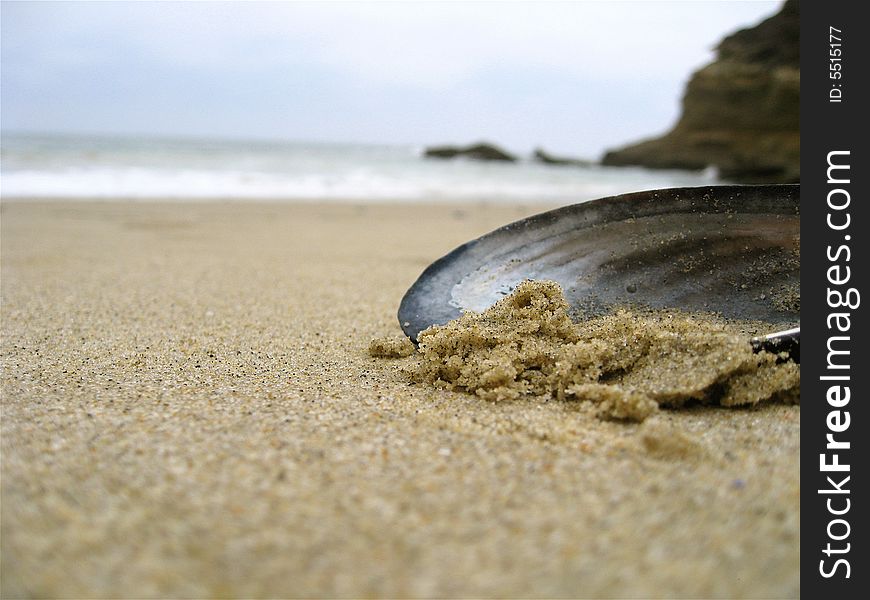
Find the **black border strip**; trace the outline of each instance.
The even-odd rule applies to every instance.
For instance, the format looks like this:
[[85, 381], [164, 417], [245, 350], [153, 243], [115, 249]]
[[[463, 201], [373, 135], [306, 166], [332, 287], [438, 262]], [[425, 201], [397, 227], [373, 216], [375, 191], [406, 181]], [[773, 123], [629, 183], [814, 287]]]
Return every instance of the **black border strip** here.
[[[838, 598], [867, 597], [868, 564], [867, 499], [867, 447], [863, 441], [867, 437], [870, 366], [868, 355], [867, 309], [857, 298], [869, 290], [864, 283], [870, 231], [867, 190], [866, 113], [870, 107], [866, 90], [869, 23], [858, 14], [867, 8], [860, 2], [814, 0], [801, 3], [801, 145], [802, 281], [801, 500], [801, 593], [810, 598]], [[837, 306], [841, 298], [853, 306]], [[829, 171], [829, 162], [839, 167]], [[840, 467], [829, 466], [836, 460]], [[831, 353], [829, 347], [843, 353]], [[850, 395], [846, 403], [846, 386]]]

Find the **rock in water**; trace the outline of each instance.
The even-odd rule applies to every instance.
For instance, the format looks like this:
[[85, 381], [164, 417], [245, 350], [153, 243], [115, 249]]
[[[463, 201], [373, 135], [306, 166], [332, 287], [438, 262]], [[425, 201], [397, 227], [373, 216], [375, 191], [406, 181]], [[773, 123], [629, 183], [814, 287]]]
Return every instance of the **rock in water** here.
[[467, 147], [449, 146], [430, 147], [425, 150], [425, 157], [445, 159], [461, 157], [485, 161], [493, 161], [516, 162], [516, 157], [497, 147], [491, 144], [485, 143], [479, 143]]
[[542, 148], [536, 148], [533, 155], [534, 160], [544, 164], [562, 166], [588, 166], [592, 164], [590, 161], [575, 158], [554, 156], [548, 153]]
[[684, 95], [682, 115], [674, 129], [662, 137], [607, 152], [602, 162], [607, 165], [635, 165], [653, 168], [676, 168], [698, 170], [714, 165], [722, 178], [741, 183], [798, 183], [800, 174], [799, 94], [800, 82], [799, 55], [799, 8], [797, 0], [788, 0], [779, 13], [752, 28], [741, 30], [725, 38], [717, 47], [717, 60], [693, 74]]

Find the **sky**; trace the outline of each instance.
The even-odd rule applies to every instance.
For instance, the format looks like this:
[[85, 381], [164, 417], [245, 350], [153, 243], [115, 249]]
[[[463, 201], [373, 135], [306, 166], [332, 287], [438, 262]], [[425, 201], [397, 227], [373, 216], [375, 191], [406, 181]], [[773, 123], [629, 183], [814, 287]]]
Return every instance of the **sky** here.
[[595, 158], [606, 149], [662, 133], [676, 122], [682, 91], [692, 71], [713, 60], [715, 44], [726, 34], [757, 23], [778, 10], [781, 2], [757, 1], [437, 2], [5, 2], [1, 3], [0, 118], [3, 131], [171, 136], [425, 145], [489, 140], [517, 152], [541, 146], [552, 152]]

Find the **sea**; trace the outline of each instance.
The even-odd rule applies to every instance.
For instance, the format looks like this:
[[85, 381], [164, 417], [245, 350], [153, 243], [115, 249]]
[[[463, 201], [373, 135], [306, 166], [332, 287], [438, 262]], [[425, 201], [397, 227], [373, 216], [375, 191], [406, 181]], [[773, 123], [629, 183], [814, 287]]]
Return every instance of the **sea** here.
[[633, 191], [672, 187], [705, 185], [715, 182], [715, 174], [599, 166], [557, 166], [541, 164], [526, 156], [513, 163], [426, 159], [423, 146], [129, 137], [113, 137], [4, 133], [0, 139], [0, 198], [73, 200], [90, 199], [121, 201], [176, 200], [199, 201], [220, 200], [358, 202], [497, 202], [567, 204]]

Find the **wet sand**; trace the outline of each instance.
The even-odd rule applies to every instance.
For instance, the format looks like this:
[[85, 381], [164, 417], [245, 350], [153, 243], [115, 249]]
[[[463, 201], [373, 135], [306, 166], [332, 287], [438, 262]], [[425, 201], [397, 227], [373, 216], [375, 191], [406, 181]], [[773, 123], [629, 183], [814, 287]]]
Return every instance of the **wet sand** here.
[[2, 596], [468, 597], [509, 596], [614, 597], [641, 596], [795, 597], [799, 595], [799, 406], [773, 404], [741, 409], [705, 407], [661, 411], [640, 425], [603, 421], [568, 402], [521, 400], [495, 403], [468, 394], [409, 384], [402, 362], [369, 357], [370, 339], [400, 333], [395, 313], [401, 295], [429, 262], [470, 238], [545, 207], [371, 205], [2, 203]]

